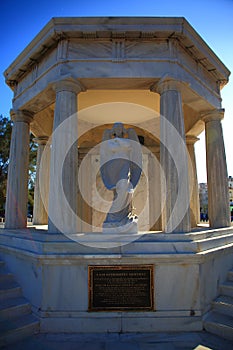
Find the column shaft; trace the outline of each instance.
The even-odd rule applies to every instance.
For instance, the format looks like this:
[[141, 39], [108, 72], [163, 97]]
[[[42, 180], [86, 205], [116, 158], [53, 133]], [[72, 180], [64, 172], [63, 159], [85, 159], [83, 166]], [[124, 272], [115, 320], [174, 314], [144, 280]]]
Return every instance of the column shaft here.
[[166, 232], [188, 232], [191, 228], [190, 223], [189, 200], [188, 170], [186, 144], [185, 140], [184, 119], [183, 115], [181, 94], [179, 90], [177, 82], [174, 80], [168, 80], [159, 83], [158, 90], [161, 96], [160, 101], [160, 129], [161, 149], [160, 153], [161, 165], [164, 171], [165, 181], [162, 181], [162, 200], [165, 204], [163, 212], [163, 226]]
[[196, 227], [197, 225], [200, 221], [200, 209], [199, 196], [199, 192], [197, 174], [196, 161], [194, 145], [198, 138], [194, 136], [189, 136], [186, 138], [187, 148], [189, 156], [188, 168], [189, 172], [189, 178], [190, 200], [190, 213], [191, 227]]
[[160, 162], [160, 153], [159, 148], [155, 147], [148, 156], [148, 178], [149, 184], [148, 182], [149, 188], [149, 214], [150, 230], [155, 231], [162, 231], [162, 217], [161, 213], [162, 211], [161, 192], [160, 194], [161, 189], [161, 185]]
[[8, 228], [14, 229], [27, 227], [27, 214], [28, 192], [28, 176], [29, 154], [29, 125], [32, 119], [32, 115], [26, 111], [11, 111], [11, 117], [14, 122], [12, 130], [10, 153], [10, 160], [8, 174], [6, 208], [6, 218], [5, 227]]
[[[44, 225], [48, 224], [48, 204], [49, 182], [50, 152], [50, 148], [45, 146], [47, 141], [48, 141], [48, 137], [44, 136], [45, 137], [39, 137], [34, 140], [38, 143], [37, 157], [36, 172], [36, 177], [34, 193], [34, 197], [33, 220], [33, 224], [38, 225]], [[41, 160], [43, 155], [43, 161]]]
[[49, 207], [49, 232], [56, 233], [56, 232], [71, 233], [77, 232], [77, 207], [78, 175], [78, 171], [77, 122], [77, 94], [81, 89], [77, 82], [67, 80], [58, 82], [55, 87], [56, 95], [56, 104], [55, 108], [51, 155], [50, 178]]
[[220, 109], [221, 110], [215, 110], [205, 114], [203, 118], [205, 122], [206, 151], [207, 172], [208, 192], [208, 213], [210, 226], [214, 228], [230, 226], [230, 216], [229, 201], [228, 182], [227, 169], [225, 151], [222, 129], [221, 120], [224, 114], [224, 110]]

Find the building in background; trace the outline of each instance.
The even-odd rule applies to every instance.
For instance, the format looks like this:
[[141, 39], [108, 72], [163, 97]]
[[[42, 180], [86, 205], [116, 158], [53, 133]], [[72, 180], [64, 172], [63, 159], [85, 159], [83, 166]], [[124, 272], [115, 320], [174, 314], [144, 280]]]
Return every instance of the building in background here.
[[[203, 220], [203, 215], [201, 214], [208, 214], [208, 188], [207, 183], [199, 183], [199, 192], [200, 208], [201, 220]], [[229, 175], [228, 180], [229, 198], [229, 202], [231, 214], [231, 221], [233, 221], [233, 177]]]
[[231, 218], [231, 222], [233, 222], [233, 177], [231, 176], [229, 176], [228, 179], [229, 196], [230, 204]]
[[208, 188], [207, 183], [199, 183], [199, 190], [200, 206], [200, 211], [203, 212], [208, 212]]
[[230, 177], [229, 175], [228, 180], [229, 196], [230, 204], [232, 207], [233, 209], [233, 178], [231, 175]]
[[200, 219], [201, 221], [205, 221], [208, 220], [208, 188], [207, 183], [199, 183], [199, 191], [200, 209]]

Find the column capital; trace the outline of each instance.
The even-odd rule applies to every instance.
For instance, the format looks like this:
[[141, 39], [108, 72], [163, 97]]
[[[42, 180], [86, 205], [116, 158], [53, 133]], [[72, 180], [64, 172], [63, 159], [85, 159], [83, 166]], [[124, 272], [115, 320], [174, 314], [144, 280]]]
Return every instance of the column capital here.
[[224, 118], [224, 114], [225, 110], [223, 109], [213, 109], [215, 110], [206, 111], [201, 114], [202, 118], [202, 120], [206, 123], [210, 122], [211, 121], [219, 120], [220, 121]]
[[56, 93], [59, 92], [64, 91], [68, 91], [73, 92], [77, 94], [81, 92], [86, 90], [84, 86], [77, 80], [69, 76], [66, 76], [57, 81], [53, 82], [52, 86]]
[[199, 138], [193, 135], [186, 135], [186, 144], [194, 144], [201, 139], [199, 139]]
[[30, 124], [32, 122], [33, 118], [33, 113], [29, 111], [25, 110], [17, 110], [11, 109], [10, 112], [11, 120], [14, 122], [24, 122]]
[[49, 137], [47, 136], [41, 136], [37, 137], [33, 139], [34, 141], [35, 142], [40, 145], [46, 145], [49, 139]]
[[166, 75], [163, 77], [157, 82], [150, 87], [150, 91], [153, 92], [160, 94], [160, 95], [166, 91], [172, 90], [179, 91], [181, 90], [180, 87], [181, 82], [172, 77]]
[[148, 148], [150, 156], [152, 154], [159, 154], [160, 152], [160, 145], [156, 146], [149, 146]]

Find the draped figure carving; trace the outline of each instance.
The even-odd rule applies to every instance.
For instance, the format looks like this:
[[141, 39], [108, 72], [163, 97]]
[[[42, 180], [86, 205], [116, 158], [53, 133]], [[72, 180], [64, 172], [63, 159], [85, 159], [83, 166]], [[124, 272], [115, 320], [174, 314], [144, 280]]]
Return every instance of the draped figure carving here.
[[125, 129], [122, 123], [118, 122], [113, 125], [112, 129], [108, 129], [104, 131], [102, 142], [100, 148], [100, 170], [102, 179], [104, 184], [107, 189], [113, 191], [113, 201], [109, 211], [103, 224], [103, 232], [110, 233], [135, 233], [138, 231], [137, 224], [137, 216], [132, 211], [132, 201], [133, 193], [140, 179], [142, 166], [142, 152], [138, 137], [134, 129], [131, 128]]

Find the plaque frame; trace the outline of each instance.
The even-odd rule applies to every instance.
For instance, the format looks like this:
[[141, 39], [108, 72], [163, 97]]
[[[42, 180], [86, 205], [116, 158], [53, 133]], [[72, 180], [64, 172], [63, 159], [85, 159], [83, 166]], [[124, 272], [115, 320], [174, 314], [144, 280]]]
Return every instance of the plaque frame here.
[[[134, 312], [143, 311], [155, 311], [154, 308], [154, 265], [144, 264], [140, 264], [142, 265], [136, 264], [138, 265], [89, 265], [88, 268], [88, 312], [105, 311], [103, 312], [110, 311], [136, 311]], [[94, 306], [94, 276], [94, 272], [98, 270], [103, 271], [103, 270], [108, 271], [124, 271], [128, 270], [134, 272], [142, 270], [146, 270], [149, 271], [149, 283], [147, 286], [149, 289], [149, 303], [151, 305], [131, 306]]]

